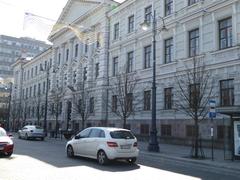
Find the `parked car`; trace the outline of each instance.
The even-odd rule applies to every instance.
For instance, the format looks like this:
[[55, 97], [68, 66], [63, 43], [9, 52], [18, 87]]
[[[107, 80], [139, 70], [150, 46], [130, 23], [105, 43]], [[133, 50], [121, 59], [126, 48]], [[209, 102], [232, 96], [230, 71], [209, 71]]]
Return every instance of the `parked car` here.
[[14, 147], [14, 144], [12, 140], [7, 134], [5, 130], [6, 129], [4, 129], [0, 127], [0, 154], [2, 154], [9, 157], [12, 155]]
[[25, 126], [20, 130], [18, 132], [18, 136], [20, 140], [21, 138], [28, 139], [35, 139], [40, 138], [43, 142], [45, 135], [43, 128], [39, 127], [41, 126], [31, 125], [27, 125]]
[[130, 130], [117, 128], [101, 127], [91, 127], [84, 130], [79, 133], [69, 141], [67, 142], [66, 147], [67, 156], [70, 157], [77, 156], [81, 156], [90, 158], [97, 159], [99, 164], [103, 165], [108, 163], [110, 159], [111, 160], [124, 159], [131, 163], [135, 163], [139, 153], [139, 150], [137, 146], [137, 141], [136, 137], [132, 134]]

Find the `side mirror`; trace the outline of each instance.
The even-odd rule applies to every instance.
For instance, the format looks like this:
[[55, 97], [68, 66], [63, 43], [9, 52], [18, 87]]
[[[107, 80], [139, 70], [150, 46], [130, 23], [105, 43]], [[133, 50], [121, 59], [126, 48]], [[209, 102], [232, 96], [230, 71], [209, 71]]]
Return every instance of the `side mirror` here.
[[80, 139], [82, 137], [80, 135], [76, 135], [75, 138], [76, 139]]
[[8, 133], [7, 136], [11, 138], [13, 137], [12, 133]]

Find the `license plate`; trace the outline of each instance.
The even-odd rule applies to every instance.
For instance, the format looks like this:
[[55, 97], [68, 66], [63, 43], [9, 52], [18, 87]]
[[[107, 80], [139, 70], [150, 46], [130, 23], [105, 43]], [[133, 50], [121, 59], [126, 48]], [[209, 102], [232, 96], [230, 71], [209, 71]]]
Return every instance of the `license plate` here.
[[4, 145], [0, 145], [0, 150], [3, 150], [4, 149]]
[[127, 144], [129, 145], [122, 145], [120, 146], [122, 150], [123, 149], [130, 149], [131, 148], [131, 144]]

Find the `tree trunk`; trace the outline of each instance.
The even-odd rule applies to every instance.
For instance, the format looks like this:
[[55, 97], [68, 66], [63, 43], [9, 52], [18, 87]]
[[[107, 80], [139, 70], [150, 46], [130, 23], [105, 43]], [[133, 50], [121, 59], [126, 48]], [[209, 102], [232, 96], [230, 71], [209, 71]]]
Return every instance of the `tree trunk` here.
[[195, 118], [195, 128], [194, 126], [195, 130], [195, 147], [194, 145], [195, 149], [194, 157], [197, 158], [199, 157], [199, 152], [198, 154], [199, 150], [199, 131], [198, 133], [199, 129], [198, 124], [198, 120], [199, 119]]
[[127, 118], [125, 117], [123, 117], [123, 128], [126, 129], [126, 122]]

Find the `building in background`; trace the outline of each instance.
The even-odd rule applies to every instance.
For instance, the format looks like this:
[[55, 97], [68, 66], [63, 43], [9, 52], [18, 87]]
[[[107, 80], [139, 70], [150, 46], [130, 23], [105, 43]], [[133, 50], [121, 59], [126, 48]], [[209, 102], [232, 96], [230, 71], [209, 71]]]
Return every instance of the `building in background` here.
[[40, 53], [46, 49], [50, 47], [51, 46], [45, 43], [45, 42], [25, 37], [18, 38], [9, 36], [1, 35], [0, 36], [0, 77], [5, 78], [13, 77], [13, 71], [11, 65], [18, 59], [16, 58], [25, 57], [32, 58]]
[[[218, 113], [213, 125], [217, 145], [223, 146], [226, 141], [231, 143], [230, 139], [233, 135], [233, 121], [240, 121], [240, 72], [240, 46], [239, 29], [240, 19], [240, 2], [235, 0], [221, 1], [214, 1], [210, 0], [198, 1], [181, 0], [177, 1], [137, 0], [128, 0], [121, 4], [105, 0], [91, 1], [69, 0], [60, 16], [55, 30], [49, 35], [49, 39], [53, 44], [52, 48], [31, 61], [20, 60], [14, 64], [14, 76], [15, 98], [11, 101], [23, 103], [23, 97], [29, 101], [34, 99], [37, 91], [46, 94], [47, 71], [49, 66], [49, 88], [47, 125], [49, 130], [54, 130], [58, 121], [62, 129], [80, 129], [82, 120], [76, 106], [81, 106], [84, 101], [88, 108], [88, 119], [85, 126], [99, 126], [104, 125], [122, 127], [122, 121], [112, 112], [120, 108], [116, 100], [117, 96], [110, 91], [110, 84], [115, 80], [117, 75], [122, 73], [127, 66], [127, 74], [136, 73], [139, 79], [138, 87], [131, 97], [138, 93], [137, 98], [143, 99], [137, 105], [136, 113], [128, 118], [127, 125], [135, 134], [145, 138], [149, 137], [151, 122], [152, 51], [152, 29], [146, 31], [141, 30], [141, 24], [146, 20], [150, 22], [154, 9], [158, 16], [163, 18], [168, 31], [160, 32], [163, 25], [162, 20], [158, 19], [157, 27], [158, 33], [156, 45], [156, 52], [157, 116], [157, 127], [158, 135], [162, 141], [176, 143], [191, 144], [194, 137], [194, 122], [183, 113], [175, 109], [176, 93], [176, 86], [175, 75], [184, 71], [185, 65], [191, 63], [194, 57], [206, 63], [206, 68], [211, 71], [211, 77], [214, 82], [212, 98], [215, 100]], [[202, 122], [199, 127], [202, 141], [208, 146], [211, 138], [211, 122], [209, 118]], [[35, 106], [28, 102], [26, 123], [33, 124], [37, 123]], [[58, 104], [59, 109], [57, 121], [54, 111], [54, 104]], [[44, 65], [45, 73], [39, 73], [40, 67]], [[107, 104], [114, 104], [114, 108], [109, 108]], [[59, 92], [59, 101], [54, 100]], [[39, 86], [37, 78], [42, 79]], [[93, 36], [96, 41], [91, 41]], [[185, 87], [190, 92], [189, 87]], [[43, 119], [39, 122], [44, 123]]]

